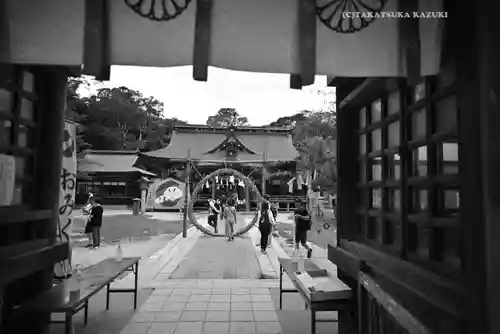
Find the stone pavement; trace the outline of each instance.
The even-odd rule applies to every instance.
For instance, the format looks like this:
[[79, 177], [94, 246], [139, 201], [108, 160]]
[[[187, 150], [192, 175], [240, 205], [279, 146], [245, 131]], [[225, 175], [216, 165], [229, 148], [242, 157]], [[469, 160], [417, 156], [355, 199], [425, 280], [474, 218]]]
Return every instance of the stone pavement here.
[[222, 334], [226, 333], [235, 334], [278, 334], [282, 333], [280, 324], [271, 297], [269, 289], [261, 288], [227, 288], [185, 288], [159, 289], [155, 291], [121, 333], [126, 334]]
[[[292, 252], [283, 238], [273, 238], [272, 245], [267, 254], [261, 254], [259, 248], [255, 246], [259, 237], [256, 227], [250, 231], [248, 236], [229, 242], [224, 238], [203, 237], [200, 232], [191, 227], [188, 233], [188, 237], [184, 239], [180, 236], [168, 243], [165, 248], [141, 262], [139, 269], [139, 288], [155, 288], [154, 292], [135, 314], [130, 322], [120, 334], [154, 334], [158, 333], [187, 334], [284, 334], [300, 334], [309, 327], [286, 324], [284, 328], [280, 320], [295, 322], [298, 318], [302, 322], [309, 317], [303, 309], [303, 303], [297, 295], [290, 302], [293, 310], [277, 311], [276, 293], [279, 283], [277, 279], [279, 272], [278, 256], [287, 256]], [[114, 288], [129, 286], [133, 282], [130, 276], [114, 284]], [[316, 333], [320, 334], [336, 332], [336, 325], [332, 325]], [[325, 261], [320, 252], [316, 253], [314, 261]], [[284, 276], [284, 288], [291, 288], [291, 282]], [[199, 220], [206, 226], [206, 216]], [[247, 223], [252, 217], [243, 217]]]
[[254, 248], [251, 243], [248, 236], [237, 237], [231, 243], [224, 238], [216, 238], [208, 236], [201, 236], [198, 240], [195, 246], [186, 256], [171, 276], [171, 279], [195, 279], [199, 278], [214, 279], [245, 279], [247, 278], [260, 279], [260, 269], [255, 254]]

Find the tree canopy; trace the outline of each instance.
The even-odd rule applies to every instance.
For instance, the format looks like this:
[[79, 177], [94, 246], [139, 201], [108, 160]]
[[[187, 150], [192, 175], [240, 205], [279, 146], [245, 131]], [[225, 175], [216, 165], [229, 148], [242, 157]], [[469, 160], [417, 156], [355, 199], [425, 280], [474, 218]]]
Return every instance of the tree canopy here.
[[109, 150], [137, 149], [144, 150], [158, 149], [167, 145], [170, 139], [173, 125], [184, 122], [174, 118], [163, 118], [164, 106], [162, 102], [151, 96], [147, 97], [138, 91], [123, 86], [112, 88], [101, 88], [89, 96], [79, 94], [79, 87], [89, 88], [92, 82], [84, 78], [70, 78], [68, 83], [67, 106], [66, 116], [79, 124], [77, 131], [77, 145], [80, 151], [86, 148]]
[[235, 108], [221, 108], [215, 115], [209, 116], [205, 124], [212, 127], [223, 127], [240, 126], [244, 126], [248, 125], [248, 121], [247, 117], [241, 116]]
[[292, 140], [300, 155], [297, 161], [298, 170], [309, 171], [315, 178], [316, 185], [333, 193], [336, 191], [336, 137], [337, 135], [335, 110], [323, 109], [316, 111], [309, 111], [305, 110], [290, 116], [280, 118], [268, 125], [274, 127], [292, 128]]

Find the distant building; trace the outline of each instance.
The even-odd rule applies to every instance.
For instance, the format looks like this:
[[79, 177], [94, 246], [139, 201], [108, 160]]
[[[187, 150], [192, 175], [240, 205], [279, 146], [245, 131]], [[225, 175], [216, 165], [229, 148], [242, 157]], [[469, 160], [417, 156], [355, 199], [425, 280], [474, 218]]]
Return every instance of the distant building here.
[[[289, 186], [287, 182], [296, 174], [296, 160], [299, 154], [293, 145], [290, 129], [267, 127], [244, 126], [240, 127], [212, 127], [205, 125], [175, 125], [171, 141], [167, 147], [157, 150], [138, 154], [137, 166], [141, 166], [160, 175], [164, 178], [171, 177], [181, 180], [185, 180], [186, 163], [189, 159], [193, 164], [194, 168], [191, 172], [190, 184], [191, 190], [204, 177], [220, 168], [232, 168], [251, 178], [260, 192], [272, 196], [277, 201], [284, 201], [283, 197], [290, 197], [285, 202], [293, 202], [293, 195], [305, 194], [304, 190], [295, 188], [293, 192], [289, 192]], [[207, 181], [197, 197], [197, 201], [205, 204], [208, 197], [232, 196], [245, 203], [255, 205], [255, 198], [249, 193], [242, 181], [229, 175], [224, 175]]]
[[141, 197], [139, 185], [140, 180], [145, 178], [149, 179], [157, 176], [155, 174], [133, 166], [136, 159], [136, 151], [90, 150], [78, 164], [76, 204], [81, 204], [85, 203], [89, 191], [94, 191], [102, 200], [104, 204], [123, 205], [127, 205], [132, 204], [132, 199]]

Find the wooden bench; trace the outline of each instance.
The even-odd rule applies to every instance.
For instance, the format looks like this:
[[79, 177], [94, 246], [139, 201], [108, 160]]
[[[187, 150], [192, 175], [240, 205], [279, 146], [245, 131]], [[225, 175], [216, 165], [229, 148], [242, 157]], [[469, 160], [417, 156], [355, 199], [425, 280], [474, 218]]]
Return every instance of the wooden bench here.
[[[316, 312], [327, 311], [337, 311], [350, 309], [352, 306], [352, 293], [351, 289], [335, 277], [330, 276], [332, 280], [334, 280], [338, 288], [332, 296], [332, 297], [326, 300], [316, 300], [310, 297], [316, 292], [310, 290], [307, 293], [298, 280], [298, 274], [295, 270], [296, 268], [291, 258], [279, 258], [280, 267], [279, 286], [280, 293], [279, 296], [279, 308], [282, 309], [282, 297], [283, 293], [299, 293], [303, 300], [305, 301], [306, 307], [310, 312], [311, 334], [315, 334], [316, 330], [316, 322], [333, 322], [330, 320], [316, 320]], [[315, 263], [310, 260], [304, 259], [304, 272], [321, 270]], [[287, 274], [295, 288], [296, 289], [283, 289], [283, 273]]]
[[[17, 307], [15, 311], [29, 313], [46, 314], [61, 313], [65, 315], [65, 321], [51, 321], [51, 323], [65, 323], [65, 334], [71, 334], [73, 326], [73, 316], [81, 310], [84, 309], [84, 324], [87, 325], [89, 299], [103, 289], [107, 287], [106, 298], [106, 310], [109, 309], [110, 293], [134, 293], [134, 301], [133, 299], [134, 310], [137, 306], [138, 282], [138, 271], [139, 257], [124, 258], [120, 263], [113, 258], [109, 258], [102, 261], [91, 267], [87, 268], [81, 272], [81, 276], [76, 278], [80, 286], [80, 290], [75, 293], [70, 293], [69, 301], [64, 297], [69, 294], [68, 290], [69, 286], [67, 281], [57, 285], [22, 304]], [[131, 271], [135, 274], [134, 289], [113, 289], [109, 286], [114, 282], [114, 280], [127, 271]]]

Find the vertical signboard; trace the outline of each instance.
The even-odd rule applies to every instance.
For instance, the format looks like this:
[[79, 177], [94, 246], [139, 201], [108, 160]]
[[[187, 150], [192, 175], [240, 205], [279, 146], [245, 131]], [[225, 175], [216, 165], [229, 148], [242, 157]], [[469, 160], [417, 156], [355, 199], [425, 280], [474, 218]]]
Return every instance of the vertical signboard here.
[[147, 192], [146, 199], [146, 207], [145, 205], [146, 211], [153, 211], [156, 197], [155, 196], [157, 184], [157, 181], [154, 181], [154, 182], [150, 184]]
[[184, 204], [184, 190], [185, 186], [183, 182], [173, 178], [168, 178], [154, 183], [155, 188], [154, 193], [155, 200], [154, 201], [154, 209], [165, 210], [178, 210], [182, 208]]
[[68, 243], [70, 250], [68, 259], [60, 263], [55, 265], [55, 275], [59, 277], [67, 275], [71, 273], [71, 260], [72, 254], [70, 240], [71, 242], [71, 234], [73, 219], [71, 215], [74, 207], [76, 184], [77, 161], [76, 150], [76, 123], [66, 121], [65, 124], [63, 140], [62, 144], [63, 146], [62, 163], [60, 177], [60, 189], [58, 218], [58, 237], [60, 241]]

